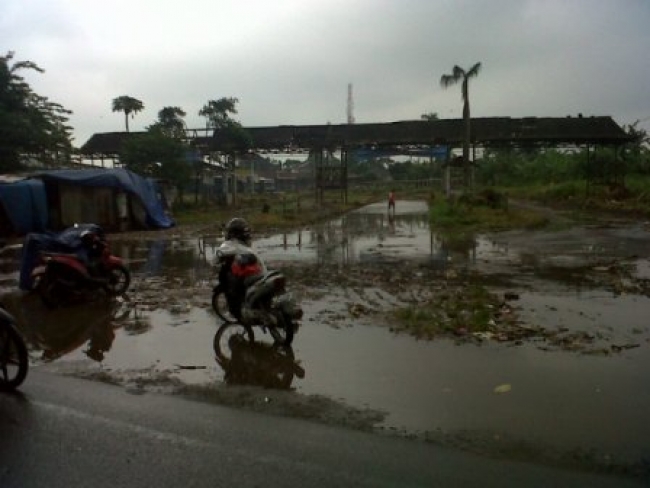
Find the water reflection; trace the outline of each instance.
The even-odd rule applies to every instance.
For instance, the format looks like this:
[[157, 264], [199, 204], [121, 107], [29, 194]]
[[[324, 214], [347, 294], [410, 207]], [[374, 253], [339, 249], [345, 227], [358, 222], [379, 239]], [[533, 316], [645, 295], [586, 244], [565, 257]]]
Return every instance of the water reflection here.
[[224, 370], [224, 380], [227, 384], [236, 385], [249, 385], [275, 389], [290, 389], [295, 377], [304, 378], [306, 372], [295, 358], [293, 349], [289, 346], [281, 346], [254, 340], [251, 332], [238, 324], [223, 324], [216, 333], [213, 342], [217, 364]]
[[[282, 267], [282, 263], [300, 263], [342, 267], [362, 263], [397, 263], [404, 259], [415, 261], [420, 260], [423, 265], [445, 269], [453, 259], [455, 267], [472, 265], [477, 261], [480, 253], [503, 254], [504, 245], [491, 242], [480, 236], [470, 235], [452, 238], [442, 237], [436, 230], [431, 228], [427, 205], [423, 202], [405, 202], [400, 212], [388, 214], [383, 204], [371, 205], [326, 222], [292, 231], [255, 237], [253, 244], [263, 258], [274, 267]], [[199, 238], [152, 242], [144, 258], [136, 258], [137, 250], [123, 250], [124, 254], [132, 256], [131, 264], [141, 263], [141, 267], [134, 270], [148, 276], [162, 275], [187, 278], [192, 282], [211, 281], [214, 273], [212, 267], [222, 238], [210, 235]]]
[[130, 256], [129, 265], [133, 273], [144, 277], [169, 276], [188, 279], [191, 283], [212, 279], [214, 272], [212, 267], [219, 243], [212, 237], [202, 237], [193, 239], [173, 240], [158, 239], [151, 241], [147, 249], [136, 249], [127, 242], [122, 243], [123, 248], [130, 248], [123, 252]]
[[21, 331], [25, 335], [30, 351], [41, 351], [41, 360], [52, 361], [84, 346], [84, 354], [94, 361], [101, 362], [111, 347], [115, 338], [115, 329], [120, 327], [120, 321], [123, 317], [118, 315], [122, 309], [120, 303], [103, 297], [93, 301], [79, 304], [75, 306], [50, 310], [43, 305], [36, 294], [12, 293], [2, 296], [7, 309], [14, 316]]
[[452, 257], [462, 263], [476, 260], [477, 238], [472, 235], [460, 240], [456, 239], [452, 241], [442, 238], [430, 228], [428, 215], [425, 208], [418, 212], [397, 215], [358, 211], [310, 228], [261, 238], [253, 244], [268, 261], [279, 263], [296, 261], [324, 265], [345, 266], [361, 263], [397, 262], [403, 259], [418, 260], [437, 267], [444, 267]]

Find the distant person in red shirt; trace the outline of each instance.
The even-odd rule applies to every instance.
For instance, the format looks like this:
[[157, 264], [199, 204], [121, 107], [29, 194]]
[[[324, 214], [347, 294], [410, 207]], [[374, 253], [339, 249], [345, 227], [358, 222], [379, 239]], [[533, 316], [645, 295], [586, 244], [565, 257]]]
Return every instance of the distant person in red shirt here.
[[390, 190], [388, 197], [388, 210], [390, 213], [391, 209], [395, 214], [395, 194], [394, 190]]

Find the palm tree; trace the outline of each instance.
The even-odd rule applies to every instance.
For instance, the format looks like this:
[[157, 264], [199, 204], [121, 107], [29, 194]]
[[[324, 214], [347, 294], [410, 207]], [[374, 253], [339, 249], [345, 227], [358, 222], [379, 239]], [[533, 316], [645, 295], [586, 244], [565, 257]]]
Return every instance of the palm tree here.
[[465, 126], [465, 135], [463, 143], [463, 161], [465, 176], [465, 183], [469, 188], [469, 147], [471, 139], [470, 120], [470, 109], [468, 89], [469, 79], [477, 76], [481, 68], [481, 63], [479, 62], [466, 71], [456, 65], [453, 69], [451, 74], [446, 74], [441, 77], [440, 84], [444, 89], [462, 80], [463, 119]]
[[122, 96], [115, 98], [112, 102], [112, 112], [124, 112], [125, 116], [126, 132], [129, 132], [129, 127], [128, 118], [129, 114], [136, 114], [144, 109], [143, 103], [139, 100], [129, 96]]

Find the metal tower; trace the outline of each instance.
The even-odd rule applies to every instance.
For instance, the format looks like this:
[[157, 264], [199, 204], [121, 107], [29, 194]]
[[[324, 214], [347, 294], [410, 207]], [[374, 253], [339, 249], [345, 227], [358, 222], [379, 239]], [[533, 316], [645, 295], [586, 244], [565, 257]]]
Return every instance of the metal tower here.
[[350, 124], [354, 124], [355, 122], [353, 111], [354, 106], [353, 99], [352, 85], [350, 82], [348, 85], [347, 112], [347, 123]]

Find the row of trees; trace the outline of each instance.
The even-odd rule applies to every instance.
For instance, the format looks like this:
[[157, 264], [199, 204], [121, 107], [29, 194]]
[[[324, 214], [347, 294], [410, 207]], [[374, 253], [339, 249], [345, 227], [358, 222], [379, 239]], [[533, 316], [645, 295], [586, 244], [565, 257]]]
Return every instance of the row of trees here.
[[[206, 119], [206, 129], [224, 129], [240, 124], [232, 118], [232, 114], [237, 114], [236, 104], [240, 101], [234, 97], [226, 97], [216, 100], [210, 100], [199, 110], [198, 114]], [[186, 113], [182, 108], [175, 106], [168, 106], [159, 111], [157, 121], [147, 129], [158, 128], [173, 137], [183, 137], [186, 127], [184, 120]], [[129, 116], [133, 117], [146, 108], [141, 100], [125, 95], [112, 100], [112, 112], [124, 112], [126, 132], [129, 132]]]
[[[203, 169], [201, 157], [188, 143], [186, 135], [185, 111], [181, 107], [169, 106], [161, 109], [156, 120], [144, 131], [127, 138], [121, 150], [120, 160], [126, 168], [140, 174], [168, 180], [177, 186], [181, 192], [193, 180], [197, 184]], [[227, 158], [233, 154], [235, 150], [250, 145], [250, 139], [239, 122], [232, 117], [237, 113], [236, 105], [239, 99], [232, 97], [226, 97], [208, 101], [198, 113], [207, 119], [206, 128], [219, 129], [224, 131], [232, 145], [232, 150], [222, 155]], [[144, 109], [144, 105], [140, 100], [127, 96], [114, 98], [112, 105], [114, 111], [124, 111], [127, 131], [128, 133], [128, 117]]]

